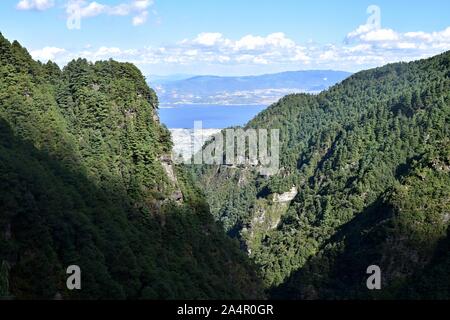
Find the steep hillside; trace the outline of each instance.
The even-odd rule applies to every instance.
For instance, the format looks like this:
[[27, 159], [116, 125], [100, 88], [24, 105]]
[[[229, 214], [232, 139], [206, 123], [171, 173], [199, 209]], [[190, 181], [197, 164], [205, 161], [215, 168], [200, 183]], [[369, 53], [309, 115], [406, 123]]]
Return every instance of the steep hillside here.
[[[241, 245], [261, 268], [266, 288], [271, 289], [274, 297], [295, 298], [309, 298], [402, 297], [415, 298], [426, 297], [449, 298], [448, 249], [449, 195], [450, 89], [450, 51], [433, 58], [409, 63], [399, 63], [358, 73], [319, 95], [300, 94], [287, 96], [263, 112], [248, 124], [247, 128], [280, 129], [281, 151], [281, 168], [275, 176], [261, 177], [253, 167], [201, 166], [193, 169], [208, 199], [214, 215], [224, 226], [230, 235], [241, 240]], [[369, 292], [365, 286], [366, 268], [373, 264], [379, 265], [383, 273], [383, 290], [375, 294]], [[279, 198], [288, 200], [280, 203]], [[434, 288], [430, 283], [439, 284]]]
[[[401, 177], [380, 199], [339, 229], [321, 248], [319, 252], [298, 271], [293, 274], [285, 284], [274, 290], [274, 297], [279, 298], [307, 299], [374, 298], [406, 298], [449, 299], [450, 285], [449, 223], [450, 219], [450, 150], [448, 145], [414, 160], [406, 176]], [[382, 271], [382, 291], [370, 292], [362, 289], [365, 285], [367, 276], [361, 271], [374, 264], [380, 266]]]
[[[239, 250], [237, 244], [225, 236], [210, 215], [208, 207], [185, 173], [171, 162], [169, 155], [172, 147], [168, 130], [159, 123], [157, 112], [158, 101], [154, 91], [148, 87], [143, 76], [135, 66], [110, 60], [93, 64], [81, 59], [71, 62], [62, 70], [54, 63], [43, 64], [33, 61], [27, 51], [17, 42], [10, 43], [0, 35], [0, 297], [18, 298], [113, 299], [136, 298], [170, 299], [177, 298], [191, 299], [261, 297], [259, 282], [253, 266]], [[80, 266], [82, 273], [82, 290], [69, 291], [66, 287], [66, 267], [74, 264]]]

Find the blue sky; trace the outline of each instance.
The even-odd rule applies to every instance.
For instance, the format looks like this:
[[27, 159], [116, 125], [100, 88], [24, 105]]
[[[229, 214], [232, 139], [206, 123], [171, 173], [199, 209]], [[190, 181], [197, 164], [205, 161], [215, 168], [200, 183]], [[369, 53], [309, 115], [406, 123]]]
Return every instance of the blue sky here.
[[[403, 0], [388, 1], [384, 0], [317, 0], [313, 1], [289, 0], [98, 0], [1, 0], [0, 5], [0, 31], [10, 40], [16, 39], [30, 50], [34, 57], [44, 61], [50, 58], [63, 66], [69, 60], [80, 56], [93, 60], [112, 58], [136, 63], [146, 75], [179, 73], [232, 75], [258, 74], [288, 70], [321, 69], [335, 69], [355, 71], [398, 61], [408, 61], [433, 55], [450, 49], [450, 0], [409, 1]], [[72, 24], [68, 29], [67, 21], [76, 21], [77, 14], [81, 25]], [[367, 10], [370, 5], [377, 5], [375, 9]]]

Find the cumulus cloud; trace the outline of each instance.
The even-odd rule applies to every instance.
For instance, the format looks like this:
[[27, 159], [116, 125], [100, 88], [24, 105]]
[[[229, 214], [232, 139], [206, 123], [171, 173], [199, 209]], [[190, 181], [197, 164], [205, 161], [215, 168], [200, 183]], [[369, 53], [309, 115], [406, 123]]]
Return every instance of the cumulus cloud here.
[[[129, 61], [142, 66], [150, 65], [169, 66], [189, 66], [194, 69], [198, 66], [215, 68], [219, 66], [223, 70], [245, 68], [252, 66], [255, 70], [323, 68], [338, 69], [353, 71], [382, 65], [390, 62], [407, 61], [428, 57], [450, 49], [450, 26], [442, 30], [433, 32], [417, 31], [401, 32], [381, 26], [380, 12], [378, 7], [372, 6], [367, 9], [371, 15], [366, 23], [357, 27], [346, 35], [342, 43], [322, 44], [311, 41], [300, 43], [282, 32], [275, 32], [263, 35], [248, 34], [238, 38], [231, 38], [219, 32], [203, 32], [178, 42], [159, 47], [122, 48], [88, 46], [75, 51], [49, 46], [30, 52], [37, 60], [54, 60], [62, 64], [74, 58], [85, 57], [92, 61], [113, 58], [120, 61]], [[81, 18], [91, 18], [103, 15], [112, 16], [130, 16], [132, 25], [137, 26], [145, 24], [151, 14], [156, 15], [153, 0], [116, 0], [113, 5], [110, 0], [60, 0], [65, 3], [68, 16], [72, 15], [74, 7]], [[56, 0], [17, 0], [17, 10], [47, 10], [55, 5]]]
[[360, 26], [346, 35], [344, 43], [344, 46], [336, 49], [333, 55], [330, 53], [324, 53], [321, 57], [330, 62], [343, 63], [347, 61], [366, 67], [378, 66], [387, 63], [401, 61], [409, 61], [428, 57], [450, 49], [450, 27], [440, 31], [431, 32], [415, 31], [402, 33], [388, 28], [382, 28], [380, 24], [368, 21], [366, 24]]
[[67, 14], [72, 15], [75, 8], [78, 12], [80, 18], [92, 18], [100, 15], [119, 16], [126, 16], [133, 15], [132, 24], [136, 26], [144, 24], [147, 20], [149, 14], [148, 10], [154, 4], [152, 0], [135, 0], [124, 3], [113, 5], [104, 4], [96, 1], [89, 2], [85, 0], [69, 0], [67, 8]]
[[277, 32], [266, 35], [246, 35], [237, 39], [228, 38], [224, 34], [215, 32], [204, 32], [190, 38], [162, 47], [145, 47], [128, 49], [113, 47], [88, 47], [76, 52], [71, 52], [61, 49], [48, 47], [40, 50], [33, 51], [32, 55], [39, 59], [55, 59], [61, 64], [78, 57], [84, 57], [92, 61], [101, 60], [112, 58], [121, 61], [128, 61], [136, 64], [145, 70], [151, 70], [155, 67], [159, 67], [166, 69], [172, 66], [179, 68], [206, 68], [210, 70], [234, 70], [238, 72], [252, 68], [258, 72], [268, 72], [281, 69], [287, 70], [306, 69], [339, 69], [353, 71], [379, 66], [392, 62], [407, 61], [428, 57], [450, 49], [450, 27], [443, 30], [429, 33], [418, 31], [403, 33], [388, 29], [366, 27], [362, 26], [348, 34], [345, 41], [341, 43], [320, 44], [313, 42], [301, 44], [290, 38], [285, 33]]
[[48, 9], [54, 6], [54, 0], [22, 0], [17, 3], [16, 8], [19, 10], [34, 10], [43, 11]]
[[[249, 34], [235, 40], [226, 38], [222, 33], [208, 33], [204, 32], [191, 39], [185, 39], [178, 44], [178, 47], [167, 48], [166, 53], [178, 54], [178, 48], [184, 48], [184, 53], [190, 53], [195, 52], [195, 59], [210, 62], [216, 61], [220, 63], [240, 63], [262, 65], [267, 65], [278, 62], [286, 61], [290, 62], [295, 61], [302, 61], [307, 63], [310, 59], [304, 47], [297, 44], [283, 33], [279, 32], [274, 33], [263, 36]], [[181, 61], [192, 62], [192, 54], [187, 54]]]
[[[206, 46], [213, 46], [220, 43], [224, 43], [225, 41], [222, 34], [220, 33], [200, 33], [192, 42], [192, 43]], [[189, 43], [189, 40], [185, 40], [183, 44]]]
[[345, 40], [346, 43], [351, 43], [356, 41], [369, 42], [396, 41], [400, 39], [400, 35], [392, 29], [386, 28], [381, 28], [380, 24], [369, 22], [365, 24], [360, 26], [355, 30], [348, 33]]
[[406, 32], [406, 33], [397, 32], [388, 28], [383, 28], [379, 25], [370, 23], [365, 24], [360, 26], [355, 30], [348, 33], [345, 39], [345, 44], [371, 44], [378, 47], [385, 48], [410, 49], [418, 49], [425, 50], [433, 47], [449, 48], [450, 40], [450, 26], [443, 30], [429, 33], [421, 31]]
[[148, 11], [142, 11], [140, 14], [134, 17], [133, 18], [132, 22], [134, 26], [136, 26], [144, 24], [147, 20], [148, 15]]
[[376, 29], [378, 30], [373, 30], [366, 33], [360, 36], [361, 40], [369, 42], [372, 41], [395, 41], [399, 39], [399, 35], [394, 31], [391, 29]]
[[57, 57], [60, 57], [67, 52], [66, 50], [62, 48], [52, 47], [44, 47], [44, 48], [37, 50], [31, 51], [30, 53], [34, 59], [41, 60], [41, 61], [56, 60]]
[[236, 50], [254, 50], [267, 47], [284, 48], [294, 48], [296, 45], [294, 41], [286, 37], [284, 33], [279, 32], [277, 33], [272, 33], [265, 37], [249, 35], [245, 36], [234, 44]]

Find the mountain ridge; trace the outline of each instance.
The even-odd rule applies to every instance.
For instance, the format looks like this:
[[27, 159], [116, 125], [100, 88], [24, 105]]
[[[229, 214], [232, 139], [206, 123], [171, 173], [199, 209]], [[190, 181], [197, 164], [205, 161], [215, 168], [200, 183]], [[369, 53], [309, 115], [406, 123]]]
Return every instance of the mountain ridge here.
[[307, 70], [305, 71], [288, 71], [279, 73], [250, 76], [197, 76], [186, 79], [159, 84], [155, 86], [157, 92], [163, 105], [178, 104], [194, 104], [199, 103], [204, 104], [208, 103], [213, 104], [271, 104], [286, 94], [298, 92], [319, 92], [340, 81], [351, 75], [351, 73], [341, 71], [327, 70]]
[[[91, 63], [84, 59], [73, 60], [62, 70], [52, 62], [44, 64], [33, 60], [27, 50], [16, 41], [11, 43], [0, 35], [0, 299], [83, 299], [223, 299], [260, 298], [264, 296], [252, 264], [239, 250], [235, 242], [225, 236], [220, 226], [215, 223], [199, 190], [194, 187], [184, 170], [172, 162], [170, 155], [172, 144], [169, 131], [159, 123], [157, 97], [135, 65], [111, 60]], [[66, 269], [73, 264], [80, 267], [82, 273], [81, 280], [82, 290], [68, 290]]]
[[[448, 215], [450, 197], [448, 167], [450, 150], [440, 147], [449, 145], [450, 126], [450, 51], [437, 56], [408, 63], [397, 63], [359, 72], [317, 95], [303, 94], [288, 95], [262, 112], [247, 124], [246, 129], [280, 129], [280, 169], [278, 174], [269, 178], [260, 177], [251, 167], [235, 168], [210, 166], [192, 167], [193, 173], [206, 195], [214, 216], [223, 223], [228, 233], [240, 241], [243, 249], [260, 265], [265, 285], [274, 298], [303, 299], [348, 299], [450, 297], [449, 278], [445, 273], [449, 254], [442, 251], [437, 263], [431, 258], [441, 243], [447, 243]], [[374, 264], [380, 266], [383, 273], [383, 289], [380, 293], [368, 291], [365, 285], [366, 268]], [[274, 201], [292, 190], [293, 185], [298, 191], [293, 199], [285, 206]], [[426, 281], [441, 282], [440, 286], [427, 292], [417, 284], [425, 285]], [[379, 217], [384, 217], [388, 220], [380, 228], [375, 228]], [[439, 277], [432, 278], [427, 269], [438, 270]], [[348, 226], [353, 224], [359, 227], [352, 232]]]

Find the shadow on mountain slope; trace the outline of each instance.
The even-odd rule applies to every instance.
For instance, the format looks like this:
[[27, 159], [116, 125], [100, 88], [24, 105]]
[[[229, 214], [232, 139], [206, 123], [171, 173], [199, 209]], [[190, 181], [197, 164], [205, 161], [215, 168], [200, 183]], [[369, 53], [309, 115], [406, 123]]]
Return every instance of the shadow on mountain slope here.
[[[30, 143], [19, 139], [6, 121], [0, 117], [0, 296], [21, 299], [50, 299], [54, 298], [73, 299], [218, 299], [262, 298], [261, 287], [254, 267], [233, 242], [224, 235], [222, 230], [212, 219], [207, 205], [200, 201], [179, 205], [161, 201], [159, 214], [144, 215], [136, 209], [128, 196], [99, 188], [84, 175], [37, 149]], [[72, 264], [79, 265], [82, 271], [82, 290], [69, 291], [66, 287], [66, 268]]]
[[[280, 299], [447, 299], [450, 295], [450, 277], [449, 273], [450, 253], [450, 236], [448, 226], [448, 200], [450, 196], [448, 185], [448, 151], [444, 148], [436, 154], [425, 155], [419, 160], [411, 161], [407, 176], [403, 167], [399, 170], [404, 176], [399, 184], [388, 191], [375, 202], [352, 220], [340, 228], [303, 267], [295, 272], [281, 285], [271, 290], [271, 298]], [[377, 265], [381, 268], [382, 289], [373, 291], [367, 290], [366, 281], [369, 276], [366, 271], [370, 265]]]

